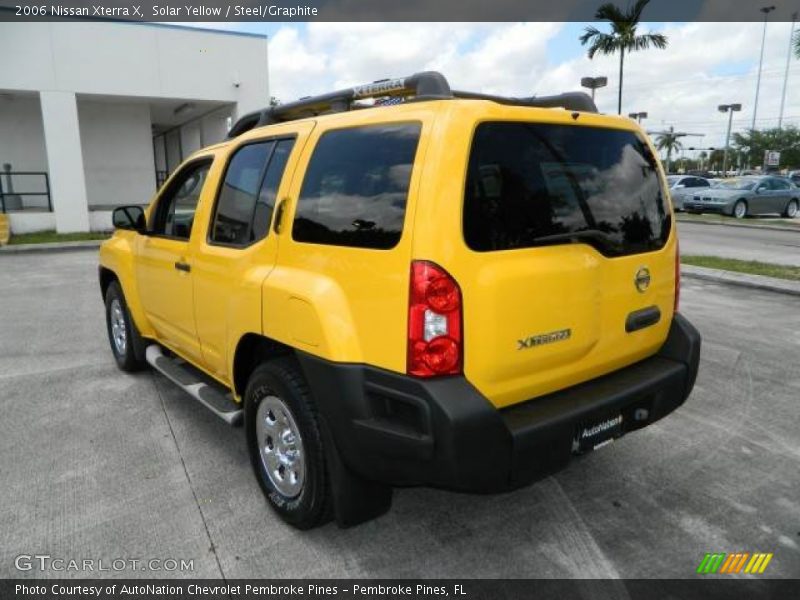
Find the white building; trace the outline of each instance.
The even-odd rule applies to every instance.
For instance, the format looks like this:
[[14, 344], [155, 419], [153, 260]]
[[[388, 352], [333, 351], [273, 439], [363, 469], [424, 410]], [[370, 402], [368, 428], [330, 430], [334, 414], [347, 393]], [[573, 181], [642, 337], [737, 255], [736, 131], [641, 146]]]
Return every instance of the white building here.
[[110, 209], [119, 204], [147, 204], [162, 179], [193, 151], [224, 138], [231, 119], [269, 104], [266, 36], [148, 24], [94, 21], [47, 23], [0, 23], [0, 105], [0, 209], [9, 213], [13, 233], [47, 230], [66, 232], [110, 229]]

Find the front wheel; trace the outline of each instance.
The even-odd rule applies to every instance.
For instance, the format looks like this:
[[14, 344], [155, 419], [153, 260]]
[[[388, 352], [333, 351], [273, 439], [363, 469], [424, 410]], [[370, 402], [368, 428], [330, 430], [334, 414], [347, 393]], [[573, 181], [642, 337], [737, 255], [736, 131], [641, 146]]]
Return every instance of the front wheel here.
[[792, 199], [788, 204], [784, 212], [783, 216], [787, 218], [795, 218], [798, 212], [798, 200]]
[[270, 505], [284, 521], [299, 529], [309, 529], [324, 523], [332, 516], [332, 501], [321, 436], [316, 409], [305, 381], [295, 360], [290, 357], [282, 357], [264, 363], [255, 369], [249, 379], [244, 399], [246, 436], [252, 465], [258, 482]]
[[105, 299], [107, 328], [110, 345], [115, 359], [120, 369], [130, 372], [134, 372], [142, 369], [147, 365], [142, 354], [139, 334], [132, 320], [122, 291], [118, 282], [114, 281], [107, 287]]
[[734, 217], [738, 219], [742, 219], [747, 216], [748, 209], [747, 204], [744, 200], [738, 200], [734, 206], [733, 213]]

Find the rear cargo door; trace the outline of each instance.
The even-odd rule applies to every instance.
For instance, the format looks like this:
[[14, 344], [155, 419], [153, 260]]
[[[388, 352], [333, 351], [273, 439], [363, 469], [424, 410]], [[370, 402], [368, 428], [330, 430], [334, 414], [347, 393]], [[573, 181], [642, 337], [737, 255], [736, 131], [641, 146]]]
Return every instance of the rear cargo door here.
[[470, 252], [468, 271], [458, 274], [464, 297], [465, 375], [496, 405], [505, 406], [573, 385], [632, 363], [655, 352], [666, 336], [674, 305], [674, 241], [670, 240], [671, 218], [656, 159], [636, 131], [555, 123], [483, 122], [475, 130], [468, 164], [463, 214], [463, 235]]

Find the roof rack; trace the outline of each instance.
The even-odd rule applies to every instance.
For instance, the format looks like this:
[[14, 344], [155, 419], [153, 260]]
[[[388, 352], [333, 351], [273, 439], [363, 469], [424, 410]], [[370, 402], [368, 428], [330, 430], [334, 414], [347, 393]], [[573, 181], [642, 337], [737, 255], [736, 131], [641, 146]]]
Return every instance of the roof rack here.
[[236, 122], [228, 133], [228, 138], [233, 138], [253, 128], [262, 126], [330, 113], [343, 112], [358, 108], [364, 108], [355, 101], [371, 98], [394, 97], [406, 97], [413, 96], [414, 101], [449, 99], [455, 98], [488, 100], [504, 104], [537, 107], [560, 107], [570, 110], [588, 112], [598, 112], [594, 102], [587, 94], [580, 92], [567, 93], [555, 96], [522, 98], [514, 98], [459, 91], [452, 91], [445, 77], [438, 72], [425, 71], [404, 78], [386, 79], [317, 96], [302, 98], [293, 102], [263, 109], [245, 115]]
[[524, 106], [546, 108], [563, 108], [567, 110], [597, 113], [597, 107], [592, 99], [588, 94], [581, 92], [570, 92], [557, 95], [540, 97], [534, 96], [526, 98], [506, 97], [479, 93], [460, 91], [453, 91], [454, 98], [487, 100], [507, 105]]

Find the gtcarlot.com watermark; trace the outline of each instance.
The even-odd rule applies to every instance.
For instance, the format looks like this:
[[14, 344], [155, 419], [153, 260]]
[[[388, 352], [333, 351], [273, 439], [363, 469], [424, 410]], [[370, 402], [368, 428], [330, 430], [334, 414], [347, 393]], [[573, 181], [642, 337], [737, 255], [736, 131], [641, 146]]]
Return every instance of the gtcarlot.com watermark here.
[[71, 558], [57, 557], [46, 554], [21, 554], [14, 559], [14, 566], [19, 571], [60, 572], [113, 572], [136, 571], [169, 572], [194, 572], [194, 559], [156, 558], [115, 558], [111, 559], [101, 558]]

